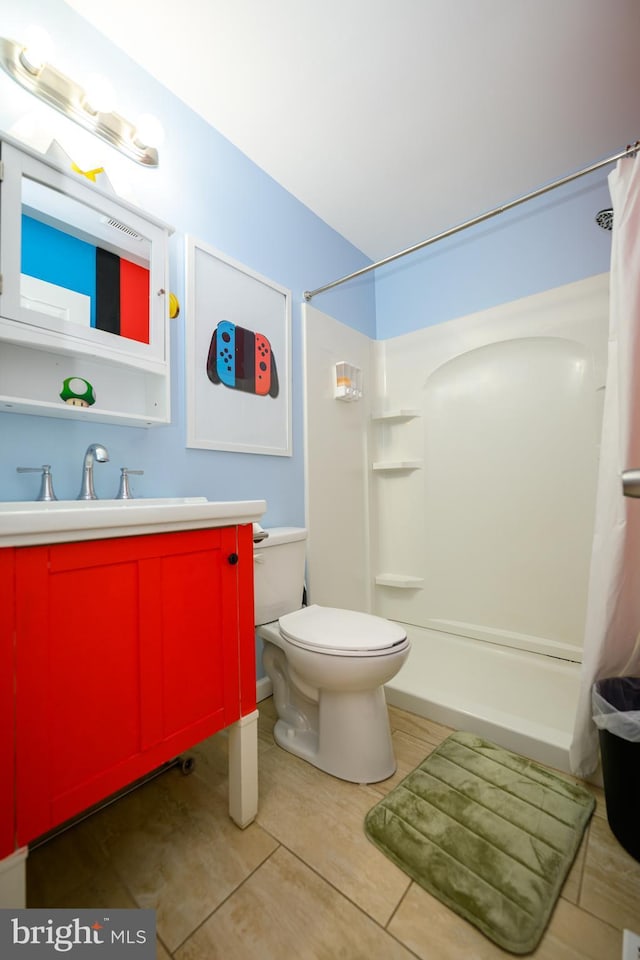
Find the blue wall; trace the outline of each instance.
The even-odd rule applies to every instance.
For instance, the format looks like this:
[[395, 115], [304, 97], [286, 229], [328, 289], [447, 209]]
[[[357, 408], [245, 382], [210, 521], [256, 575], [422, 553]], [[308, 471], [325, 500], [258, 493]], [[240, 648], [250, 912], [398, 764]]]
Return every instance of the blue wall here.
[[[602, 169], [448, 238], [376, 271], [376, 299], [377, 337], [383, 340], [608, 271], [611, 251], [611, 234], [596, 225], [594, 218], [599, 210], [612, 206], [606, 179], [611, 166]], [[600, 158], [584, 157], [584, 165], [588, 166]], [[469, 220], [485, 211], [469, 211]], [[625, 146], [611, 144], [611, 154]], [[573, 171], [557, 170], [559, 178]], [[544, 185], [532, 183], [531, 192]], [[501, 202], [506, 203], [512, 198], [504, 197]]]
[[[0, 0], [2, 35], [24, 43], [30, 25], [39, 24], [46, 29], [56, 46], [50, 61], [76, 80], [96, 71], [111, 76], [119, 98], [115, 110], [132, 119], [144, 111], [157, 114], [166, 132], [157, 170], [142, 168], [43, 105], [0, 72], [0, 129], [18, 136], [13, 125], [35, 110], [40, 132], [50, 130], [83, 170], [103, 166], [117, 190], [146, 211], [176, 228], [170, 242], [170, 286], [182, 305], [181, 317], [171, 322], [172, 380], [172, 425], [151, 429], [106, 425], [92, 425], [11, 413], [0, 413], [0, 500], [29, 500], [37, 496], [38, 475], [17, 475], [15, 466], [52, 463], [55, 490], [60, 499], [74, 498], [79, 491], [83, 450], [95, 440], [107, 445], [112, 460], [96, 467], [96, 491], [100, 497], [114, 497], [121, 465], [144, 469], [145, 477], [136, 478], [135, 493], [144, 496], [204, 495], [211, 499], [267, 499], [266, 524], [300, 524], [304, 521], [300, 310], [304, 291], [365, 265], [369, 260], [275, 182], [232, 145], [59, 0]], [[185, 449], [184, 364], [184, 238], [188, 233], [292, 291], [293, 313], [293, 458]], [[327, 295], [323, 309], [370, 336], [375, 337], [374, 281]]]

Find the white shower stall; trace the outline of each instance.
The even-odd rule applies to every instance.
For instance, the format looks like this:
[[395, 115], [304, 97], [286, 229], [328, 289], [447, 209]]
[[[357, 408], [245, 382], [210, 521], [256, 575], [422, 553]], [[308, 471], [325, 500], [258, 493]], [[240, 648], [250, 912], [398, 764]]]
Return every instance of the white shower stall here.
[[[405, 624], [413, 646], [408, 662], [387, 688], [387, 701], [457, 728], [465, 728], [559, 768], [566, 770], [577, 697], [591, 551], [601, 422], [605, 384], [608, 317], [608, 273], [387, 340], [374, 342], [307, 305], [304, 312], [307, 521], [309, 532], [308, 587], [312, 602], [363, 609]], [[345, 360], [363, 369], [363, 399], [346, 403], [334, 397], [335, 363]]]

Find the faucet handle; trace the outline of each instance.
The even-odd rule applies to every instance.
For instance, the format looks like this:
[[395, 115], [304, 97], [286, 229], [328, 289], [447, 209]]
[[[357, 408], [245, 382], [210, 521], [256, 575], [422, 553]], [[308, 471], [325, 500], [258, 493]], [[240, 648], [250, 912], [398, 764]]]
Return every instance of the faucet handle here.
[[38, 472], [42, 473], [41, 487], [37, 499], [39, 501], [55, 501], [57, 498], [54, 492], [52, 483], [51, 466], [46, 464], [39, 467], [17, 467], [16, 470], [19, 473]]
[[116, 499], [133, 499], [129, 484], [129, 475], [143, 475], [145, 471], [131, 469], [127, 467], [121, 467], [121, 474], [119, 490]]

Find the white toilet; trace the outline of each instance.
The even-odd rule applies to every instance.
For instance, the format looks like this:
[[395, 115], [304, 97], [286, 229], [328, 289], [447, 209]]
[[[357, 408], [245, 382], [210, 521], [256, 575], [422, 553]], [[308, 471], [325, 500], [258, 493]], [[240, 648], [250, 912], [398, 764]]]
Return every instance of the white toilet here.
[[278, 745], [338, 778], [360, 783], [376, 782], [390, 777], [396, 768], [383, 685], [397, 673], [409, 654], [410, 642], [402, 626], [370, 614], [315, 605], [301, 607], [304, 578], [306, 529], [283, 526], [267, 531], [268, 536], [254, 545], [255, 622], [258, 636], [264, 641], [263, 664], [271, 683], [278, 718], [273, 732]]

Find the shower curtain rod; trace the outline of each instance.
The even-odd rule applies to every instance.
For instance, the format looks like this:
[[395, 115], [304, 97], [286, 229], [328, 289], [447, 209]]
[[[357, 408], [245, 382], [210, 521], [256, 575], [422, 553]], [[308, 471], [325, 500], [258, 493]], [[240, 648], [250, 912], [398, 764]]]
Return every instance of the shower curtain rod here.
[[604, 160], [598, 162], [502, 205], [396, 253], [313, 290], [304, 292], [304, 298], [307, 302], [317, 295], [376, 269], [472, 226], [480, 223], [532, 199], [625, 157], [635, 155], [640, 148], [640, 139], [624, 150]]

